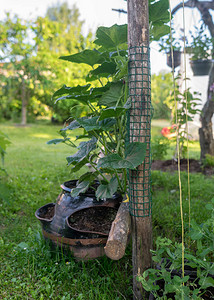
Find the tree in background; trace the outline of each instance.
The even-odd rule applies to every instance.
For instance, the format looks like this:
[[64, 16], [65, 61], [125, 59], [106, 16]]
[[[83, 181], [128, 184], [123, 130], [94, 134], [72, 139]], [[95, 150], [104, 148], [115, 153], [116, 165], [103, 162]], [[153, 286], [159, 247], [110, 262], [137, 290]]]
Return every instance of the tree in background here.
[[[79, 103], [71, 99], [66, 101], [62, 104], [55, 105], [51, 99], [52, 91], [61, 86], [65, 79], [71, 86], [84, 83], [82, 78], [87, 71], [87, 67], [73, 65], [71, 70], [63, 61], [58, 60], [59, 56], [71, 54], [84, 48], [90, 45], [92, 35], [90, 32], [86, 38], [81, 34], [83, 21], [79, 21], [79, 10], [74, 6], [70, 9], [66, 3], [48, 8], [46, 17], [38, 17], [36, 21], [28, 21], [22, 20], [17, 16], [11, 17], [10, 14], [6, 14], [6, 19], [0, 22], [0, 43], [1, 47], [0, 58], [2, 62], [0, 75], [1, 79], [0, 91], [1, 105], [5, 112], [2, 117], [9, 117], [11, 109], [21, 113], [22, 118], [21, 122], [24, 126], [27, 121], [27, 111], [33, 115], [42, 114], [52, 111], [60, 121], [64, 121], [70, 114], [69, 107], [73, 107], [73, 112], [79, 110]], [[8, 113], [8, 107], [10, 108]]]
[[8, 13], [5, 20], [0, 23], [0, 34], [1, 54], [2, 68], [1, 79], [3, 83], [2, 93], [9, 91], [10, 97], [12, 92], [14, 94], [14, 98], [20, 100], [22, 104], [21, 111], [22, 109], [22, 125], [26, 124], [27, 107], [28, 101], [31, 95], [31, 79], [36, 76], [34, 67], [31, 63], [30, 59], [33, 53], [34, 47], [28, 38], [28, 31], [30, 24], [26, 21], [21, 20], [18, 16], [11, 17], [9, 13]]

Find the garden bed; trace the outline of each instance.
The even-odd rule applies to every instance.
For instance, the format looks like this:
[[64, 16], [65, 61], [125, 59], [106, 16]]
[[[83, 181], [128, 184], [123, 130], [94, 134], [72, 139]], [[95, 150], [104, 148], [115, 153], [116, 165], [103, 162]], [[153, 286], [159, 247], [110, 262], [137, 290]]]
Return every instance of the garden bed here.
[[[170, 159], [172, 160], [156, 160], [152, 162], [152, 170], [157, 170], [173, 172], [178, 170], [178, 162], [174, 161], [176, 160]], [[190, 159], [189, 162], [189, 171], [194, 173], [199, 172], [200, 172], [206, 175], [214, 175], [214, 168], [211, 166], [205, 166], [199, 161], [194, 159]], [[181, 159], [180, 162], [180, 170], [183, 171], [187, 171], [188, 168], [188, 164], [187, 159]]]

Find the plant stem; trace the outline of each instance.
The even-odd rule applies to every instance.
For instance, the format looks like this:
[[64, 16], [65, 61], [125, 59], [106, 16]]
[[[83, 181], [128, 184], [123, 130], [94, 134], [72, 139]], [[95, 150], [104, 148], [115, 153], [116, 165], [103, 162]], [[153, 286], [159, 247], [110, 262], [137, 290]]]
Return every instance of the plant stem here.
[[88, 161], [92, 166], [104, 180], [109, 184], [110, 183], [108, 179], [102, 174], [104, 173], [101, 173], [94, 163], [88, 159], [87, 158]]
[[99, 115], [99, 113], [95, 107], [94, 107], [90, 101], [87, 101], [87, 103], [89, 107], [92, 111], [93, 112], [97, 115]]
[[120, 178], [116, 170], [114, 171], [116, 171], [115, 175], [118, 181], [118, 183], [120, 187], [121, 191], [123, 191], [123, 186], [122, 186]]
[[[100, 83], [103, 88], [103, 84], [100, 78], [98, 78], [98, 80]], [[93, 71], [94, 69], [94, 67], [92, 66]]]
[[127, 192], [127, 170], [125, 169], [123, 169], [124, 181], [124, 192]]
[[73, 142], [69, 140], [68, 142], [70, 143], [65, 142], [65, 144], [69, 146], [77, 148], [75, 147], [77, 147]]

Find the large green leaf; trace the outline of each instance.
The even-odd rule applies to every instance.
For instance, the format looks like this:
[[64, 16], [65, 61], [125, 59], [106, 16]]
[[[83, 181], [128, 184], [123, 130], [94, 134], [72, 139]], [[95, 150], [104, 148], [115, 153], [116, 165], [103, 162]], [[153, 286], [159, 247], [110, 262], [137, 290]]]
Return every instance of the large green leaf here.
[[165, 23], [169, 22], [169, 1], [167, 0], [163, 0], [155, 2], [151, 4], [150, 3], [149, 12], [149, 19], [152, 24], [153, 24], [156, 22], [161, 22]]
[[128, 144], [125, 150], [125, 159], [132, 163], [133, 167], [135, 168], [141, 164], [144, 160], [146, 153], [147, 144], [145, 143], [138, 142], [134, 142]]
[[111, 118], [100, 121], [98, 115], [97, 117], [93, 117], [89, 119], [79, 119], [77, 120], [82, 127], [87, 131], [98, 130], [110, 130], [112, 127], [116, 122], [116, 120]]
[[123, 114], [127, 110], [123, 107], [112, 107], [104, 109], [103, 109], [100, 114], [99, 121], [103, 120], [107, 118], [111, 118], [113, 117], [117, 118]]
[[74, 87], [68, 87], [65, 85], [54, 93], [53, 96], [54, 99], [57, 96], [59, 96], [67, 94], [67, 95], [80, 94], [84, 93], [89, 89], [90, 85], [91, 84], [89, 84], [82, 86], [78, 85]]
[[80, 193], [84, 193], [89, 187], [90, 183], [89, 181], [83, 181], [79, 183], [76, 188], [72, 189], [71, 194], [72, 197], [77, 197]]
[[[72, 88], [67, 89], [63, 88], [55, 92], [54, 97], [61, 94], [62, 96], [66, 90], [68, 95], [67, 95], [60, 97], [55, 100], [55, 103], [62, 100], [73, 99], [74, 99], [81, 102], [81, 103], [86, 104], [89, 102], [87, 101], [93, 102], [97, 101], [97, 99], [101, 97], [105, 91], [108, 91], [111, 85], [111, 83], [109, 83], [104, 86], [105, 87], [92, 88], [89, 90], [87, 89], [91, 86], [89, 84], [84, 86], [78, 86], [78, 88], [76, 90]], [[73, 90], [73, 94], [72, 92]]]
[[71, 169], [72, 172], [76, 172], [78, 171], [88, 163], [88, 159], [86, 158], [85, 158], [79, 162], [75, 162], [71, 163], [73, 165]]
[[87, 172], [82, 175], [79, 179], [78, 181], [79, 183], [83, 181], [87, 181], [91, 183], [91, 182], [95, 182], [94, 181], [97, 177], [99, 173], [100, 172], [96, 171], [94, 172]]
[[112, 129], [113, 125], [117, 124], [116, 123], [116, 120], [112, 118], [107, 118], [101, 121], [99, 121], [100, 125], [100, 129], [106, 131], [108, 131]]
[[110, 82], [108, 83], [104, 86], [103, 87], [91, 88], [90, 90], [90, 94], [94, 96], [102, 96], [103, 93], [109, 90], [112, 84]]
[[79, 123], [75, 120], [73, 121], [69, 124], [69, 125], [59, 131], [73, 130], [81, 127]]
[[87, 131], [95, 130], [99, 130], [100, 128], [99, 122], [98, 121], [98, 117], [91, 117], [93, 118], [83, 119], [79, 119], [77, 120], [82, 127]]
[[96, 194], [97, 199], [101, 199], [112, 198], [112, 197], [117, 190], [118, 186], [118, 181], [116, 177], [112, 177], [109, 183], [104, 183], [99, 185], [97, 189]]
[[123, 44], [127, 43], [127, 24], [122, 25], [118, 25], [116, 24], [112, 26], [108, 28], [109, 27], [99, 27], [96, 33], [96, 36], [97, 38], [94, 43], [108, 50], [115, 49]]
[[119, 105], [121, 101], [119, 100], [122, 98], [123, 94], [123, 88], [124, 86], [122, 82], [116, 82], [118, 83], [113, 83], [108, 91], [104, 93], [102, 97], [100, 99], [98, 104], [101, 105], [109, 107], [113, 107], [116, 106], [117, 102]]
[[98, 94], [94, 94], [89, 92], [81, 95], [73, 95], [63, 96], [61, 97], [56, 99], [55, 102], [55, 103], [62, 100], [73, 99], [78, 101], [84, 104], [88, 104], [88, 102], [89, 100], [92, 104], [92, 102], [96, 102], [98, 98], [99, 98], [103, 95], [99, 94], [101, 95]]
[[70, 140], [70, 138], [66, 138], [62, 139], [60, 138], [58, 139], [53, 139], [47, 142], [48, 145], [53, 144], [65, 143], [66, 141]]
[[68, 165], [72, 164], [74, 162], [79, 162], [83, 160], [88, 154], [96, 148], [97, 139], [94, 137], [90, 140], [85, 142], [81, 142], [78, 147], [79, 151], [75, 153], [76, 154], [70, 156], [66, 158], [68, 162]]
[[134, 169], [142, 163], [145, 158], [146, 152], [146, 143], [134, 142], [132, 143], [131, 143], [127, 146], [126, 151], [125, 158], [122, 158], [119, 154], [115, 153], [116, 154], [110, 154], [100, 159], [98, 163], [98, 168], [122, 169], [125, 168], [130, 169]]
[[151, 29], [152, 40], [155, 41], [159, 41], [159, 40], [162, 36], [167, 35], [170, 31], [170, 27], [168, 25], [162, 24], [164, 25], [157, 26], [153, 26]]
[[78, 63], [82, 63], [90, 65], [92, 67], [96, 64], [101, 63], [103, 60], [102, 56], [101, 58], [101, 53], [96, 50], [92, 50], [86, 49], [88, 50], [83, 50], [83, 51], [72, 55], [66, 56], [61, 56], [60, 59], [72, 62]]
[[103, 64], [99, 66], [95, 69], [90, 72], [92, 76], [96, 75], [95, 76], [99, 75], [101, 77], [108, 77], [109, 75], [113, 75], [115, 73], [116, 69], [116, 64], [113, 62], [104, 62]]

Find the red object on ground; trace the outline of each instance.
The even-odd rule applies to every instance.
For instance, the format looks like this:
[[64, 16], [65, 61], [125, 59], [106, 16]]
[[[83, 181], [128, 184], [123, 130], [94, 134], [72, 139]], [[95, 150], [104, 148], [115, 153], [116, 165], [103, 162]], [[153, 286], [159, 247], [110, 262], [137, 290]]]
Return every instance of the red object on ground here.
[[177, 127], [174, 123], [172, 126], [168, 127], [166, 127], [162, 128], [161, 133], [163, 136], [169, 139], [170, 139], [176, 136], [176, 127]]

